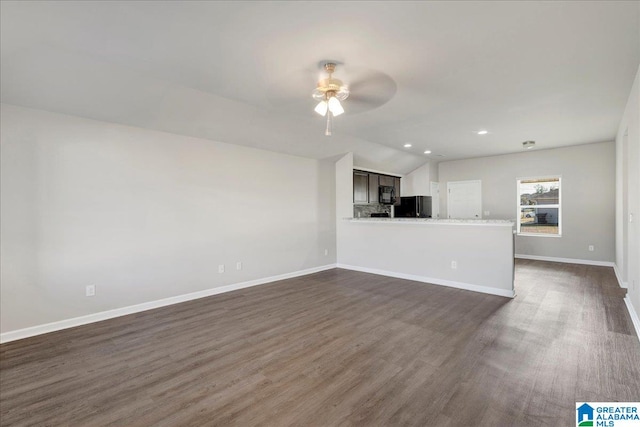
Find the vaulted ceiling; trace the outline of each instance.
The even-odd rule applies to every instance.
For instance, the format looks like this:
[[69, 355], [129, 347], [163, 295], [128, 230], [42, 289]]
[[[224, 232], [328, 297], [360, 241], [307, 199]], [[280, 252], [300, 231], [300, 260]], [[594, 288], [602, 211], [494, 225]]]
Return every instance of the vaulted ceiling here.
[[[436, 161], [519, 152], [523, 141], [535, 139], [537, 149], [613, 140], [640, 62], [640, 2], [568, 2], [325, 2], [135, 2], [1, 2], [1, 102], [11, 104], [321, 159], [353, 150], [358, 166], [406, 173], [428, 160]], [[339, 63], [336, 76], [351, 85], [352, 97], [343, 102], [346, 113], [334, 119], [334, 136], [324, 137], [324, 119], [312, 111], [315, 104], [310, 96], [326, 59]]]

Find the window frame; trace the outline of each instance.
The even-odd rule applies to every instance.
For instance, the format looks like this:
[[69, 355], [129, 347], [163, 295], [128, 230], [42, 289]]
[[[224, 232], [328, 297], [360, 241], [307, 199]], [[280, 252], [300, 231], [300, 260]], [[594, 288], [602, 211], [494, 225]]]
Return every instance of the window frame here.
[[[517, 178], [516, 187], [517, 209], [516, 222], [516, 233], [518, 236], [535, 237], [562, 237], [562, 175], [553, 175], [549, 175], [530, 177], [521, 177]], [[522, 232], [521, 221], [522, 209], [533, 205], [522, 205], [521, 202], [521, 189], [520, 191], [522, 181], [533, 181], [558, 180], [558, 204], [553, 204], [535, 205], [535, 209], [542, 208], [558, 208], [558, 234], [540, 233], [532, 233]]]

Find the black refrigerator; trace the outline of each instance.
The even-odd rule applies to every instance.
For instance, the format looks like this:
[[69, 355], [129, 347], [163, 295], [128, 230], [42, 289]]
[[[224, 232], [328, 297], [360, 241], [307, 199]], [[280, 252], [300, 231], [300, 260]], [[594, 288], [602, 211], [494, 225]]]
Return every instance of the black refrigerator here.
[[401, 202], [399, 206], [395, 206], [394, 215], [395, 217], [432, 218], [432, 209], [431, 196], [410, 196], [408, 197], [401, 197]]

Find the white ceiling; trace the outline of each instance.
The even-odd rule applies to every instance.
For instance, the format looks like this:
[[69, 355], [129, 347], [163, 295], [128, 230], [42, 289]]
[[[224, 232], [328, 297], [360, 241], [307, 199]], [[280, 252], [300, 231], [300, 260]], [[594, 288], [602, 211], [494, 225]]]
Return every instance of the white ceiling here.
[[[321, 159], [353, 150], [358, 166], [407, 173], [430, 158], [437, 161], [522, 151], [521, 141], [536, 140], [538, 149], [613, 140], [640, 62], [640, 2], [534, 2], [168, 2], [19, 2], [1, 1], [1, 102]], [[333, 137], [324, 137], [324, 119], [313, 112], [314, 103], [310, 95], [320, 74], [319, 63], [329, 59], [340, 63], [335, 75], [351, 85], [353, 95], [343, 103], [347, 113], [335, 119]], [[381, 98], [365, 109], [358, 98]], [[477, 136], [479, 129], [489, 130], [489, 135]], [[414, 144], [410, 151], [401, 147], [406, 142]], [[429, 157], [421, 153], [426, 149], [434, 151]]]

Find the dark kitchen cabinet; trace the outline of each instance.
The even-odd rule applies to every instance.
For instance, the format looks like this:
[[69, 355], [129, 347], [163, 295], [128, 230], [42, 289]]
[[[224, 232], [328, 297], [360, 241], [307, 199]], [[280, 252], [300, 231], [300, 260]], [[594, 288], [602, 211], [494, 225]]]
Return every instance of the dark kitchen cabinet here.
[[379, 175], [374, 173], [369, 173], [369, 203], [377, 204], [379, 201]]
[[394, 187], [395, 206], [400, 204], [400, 178], [396, 177], [358, 170], [353, 170], [353, 204], [377, 204], [380, 202], [379, 197], [379, 187], [382, 186]]
[[381, 175], [379, 175], [379, 185], [382, 186], [394, 186], [394, 180], [395, 178], [391, 176]]
[[358, 204], [364, 204], [369, 203], [369, 174], [365, 172], [355, 171], [353, 173], [353, 203]]

